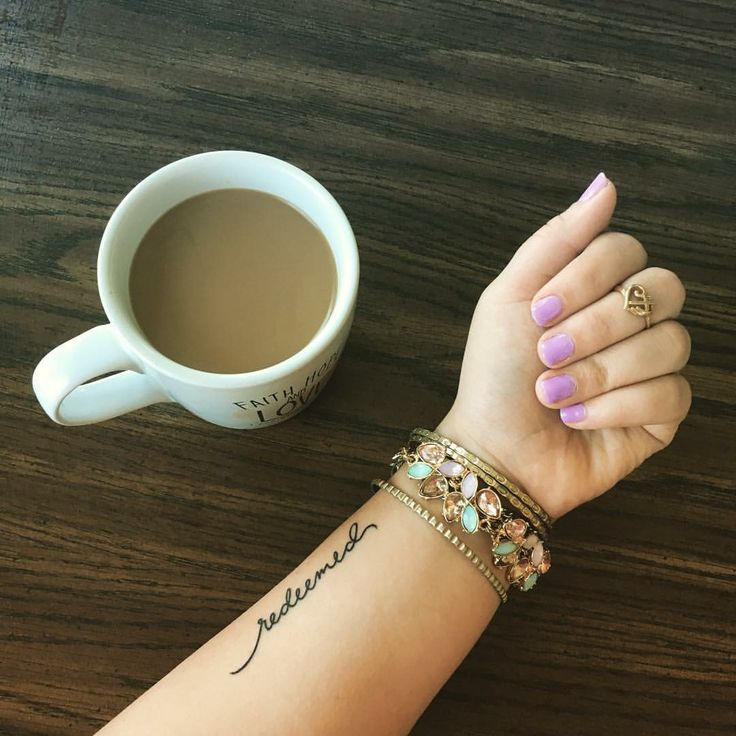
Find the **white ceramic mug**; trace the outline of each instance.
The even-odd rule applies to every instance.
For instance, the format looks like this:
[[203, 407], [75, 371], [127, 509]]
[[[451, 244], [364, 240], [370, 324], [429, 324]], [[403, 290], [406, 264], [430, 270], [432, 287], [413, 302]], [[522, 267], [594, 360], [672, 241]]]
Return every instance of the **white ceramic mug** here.
[[[355, 238], [345, 214], [330, 193], [312, 177], [290, 164], [267, 155], [238, 151], [217, 151], [195, 155], [166, 165], [139, 183], [116, 208], [103, 232], [97, 264], [98, 288], [109, 324], [95, 327], [57, 347], [42, 359], [33, 374], [33, 388], [42, 407], [55, 422], [71, 426], [98, 422], [158, 402], [176, 401], [198, 417], [225, 427], [249, 429], [275, 424], [295, 415], [316, 397], [336, 365], [352, 324], [358, 285], [359, 261]], [[309, 343], [295, 354], [272, 366], [242, 374], [218, 374], [192, 369], [165, 357], [147, 341], [136, 321], [130, 303], [128, 280], [133, 256], [146, 231], [162, 214], [187, 198], [214, 189], [239, 187], [255, 189], [281, 197], [305, 213], [322, 230], [333, 252], [337, 273], [337, 290], [332, 311]], [[112, 376], [96, 378], [114, 372]]]

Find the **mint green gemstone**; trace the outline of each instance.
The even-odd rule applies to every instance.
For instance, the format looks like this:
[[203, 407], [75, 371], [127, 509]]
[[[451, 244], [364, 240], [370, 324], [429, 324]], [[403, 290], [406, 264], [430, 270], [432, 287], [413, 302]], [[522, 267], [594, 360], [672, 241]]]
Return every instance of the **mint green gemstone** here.
[[477, 531], [479, 524], [479, 518], [477, 510], [471, 504], [467, 504], [462, 511], [461, 520], [462, 525], [466, 532], [470, 533], [474, 533]]
[[509, 541], [505, 541], [498, 544], [493, 550], [494, 554], [499, 556], [503, 556], [508, 555], [514, 552], [518, 549], [518, 545], [513, 542]]
[[415, 479], [421, 479], [425, 478], [431, 474], [433, 470], [432, 466], [423, 462], [416, 462], [408, 467], [407, 471], [409, 476]]
[[522, 591], [527, 591], [534, 587], [538, 579], [538, 574], [535, 572], [529, 575], [524, 582], [522, 586]]

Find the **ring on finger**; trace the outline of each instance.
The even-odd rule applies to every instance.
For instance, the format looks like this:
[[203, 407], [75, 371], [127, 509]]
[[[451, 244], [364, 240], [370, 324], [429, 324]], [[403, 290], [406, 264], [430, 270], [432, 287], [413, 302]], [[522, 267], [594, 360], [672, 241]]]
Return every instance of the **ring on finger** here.
[[636, 283], [627, 284], [619, 286], [616, 290], [622, 294], [624, 300], [623, 307], [624, 310], [636, 316], [642, 317], [645, 321], [646, 328], [651, 327], [651, 322], [652, 308], [654, 303], [644, 286]]

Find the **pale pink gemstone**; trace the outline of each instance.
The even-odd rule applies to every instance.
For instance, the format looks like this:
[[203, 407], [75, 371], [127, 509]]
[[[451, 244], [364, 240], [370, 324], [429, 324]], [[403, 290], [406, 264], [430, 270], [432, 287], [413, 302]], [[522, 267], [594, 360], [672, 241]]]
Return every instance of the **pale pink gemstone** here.
[[527, 522], [522, 519], [513, 519], [505, 523], [503, 528], [505, 533], [510, 539], [518, 544], [521, 542], [528, 527]]
[[417, 451], [420, 457], [427, 462], [435, 465], [443, 461], [445, 457], [445, 450], [441, 445], [434, 443], [425, 443], [418, 446]]
[[492, 519], [498, 519], [501, 514], [501, 504], [497, 495], [493, 490], [486, 488], [479, 493], [476, 500], [478, 508], [487, 516]]
[[443, 495], [448, 489], [448, 481], [444, 476], [434, 473], [424, 480], [420, 487], [420, 495], [427, 498], [436, 498]]
[[523, 541], [522, 545], [524, 549], [532, 549], [536, 545], [539, 540], [538, 536], [535, 534], [531, 534]]
[[539, 541], [534, 547], [531, 556], [531, 562], [534, 567], [536, 567], [542, 562], [544, 551], [544, 546], [542, 541]]
[[452, 460], [448, 460], [443, 463], [439, 466], [439, 471], [444, 475], [448, 477], [455, 477], [459, 476], [463, 473], [464, 469], [463, 465]]
[[545, 550], [542, 560], [539, 565], [537, 569], [541, 574], [545, 574], [549, 570], [551, 566], [551, 556], [549, 551]]
[[463, 478], [461, 484], [461, 490], [464, 496], [469, 499], [473, 498], [478, 488], [478, 478], [474, 473], [468, 472]]
[[455, 491], [447, 494], [443, 504], [443, 517], [449, 522], [455, 522], [460, 518], [463, 509], [467, 502], [461, 493]]

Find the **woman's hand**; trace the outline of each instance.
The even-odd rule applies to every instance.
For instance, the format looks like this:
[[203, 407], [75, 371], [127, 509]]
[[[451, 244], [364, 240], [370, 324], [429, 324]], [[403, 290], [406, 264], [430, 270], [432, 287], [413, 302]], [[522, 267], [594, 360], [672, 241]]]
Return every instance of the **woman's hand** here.
[[[616, 204], [615, 186], [601, 173], [578, 201], [546, 224], [521, 246], [503, 272], [485, 289], [475, 309], [467, 341], [456, 400], [437, 430], [479, 455], [521, 484], [554, 519], [606, 491], [651, 455], [669, 445], [689, 409], [691, 396], [688, 382], [678, 374], [689, 358], [690, 340], [686, 329], [676, 321], [686, 294], [676, 274], [662, 268], [646, 268], [646, 251], [636, 239], [624, 233], [605, 232]], [[615, 287], [633, 283], [644, 286], [653, 302], [650, 330], [644, 319], [625, 310], [623, 296]]]

